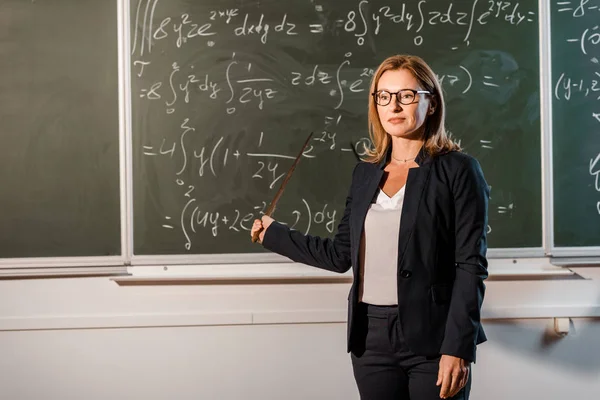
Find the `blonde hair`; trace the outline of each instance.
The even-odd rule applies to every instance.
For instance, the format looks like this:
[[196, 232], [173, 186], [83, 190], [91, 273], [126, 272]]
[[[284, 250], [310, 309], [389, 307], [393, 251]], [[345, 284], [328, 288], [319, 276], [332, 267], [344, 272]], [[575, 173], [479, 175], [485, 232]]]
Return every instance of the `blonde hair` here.
[[405, 70], [411, 73], [416, 78], [423, 90], [428, 90], [431, 94], [432, 101], [435, 107], [434, 112], [425, 119], [424, 142], [424, 148], [429, 155], [433, 156], [453, 151], [461, 151], [460, 146], [452, 140], [449, 133], [445, 127], [445, 105], [441, 86], [435, 74], [425, 61], [419, 57], [410, 55], [395, 55], [384, 60], [377, 69], [371, 82], [369, 97], [368, 115], [369, 127], [369, 133], [374, 149], [366, 149], [366, 162], [378, 163], [384, 159], [391, 144], [391, 139], [382, 126], [377, 110], [377, 106], [371, 93], [375, 93], [379, 81], [384, 72], [391, 70]]

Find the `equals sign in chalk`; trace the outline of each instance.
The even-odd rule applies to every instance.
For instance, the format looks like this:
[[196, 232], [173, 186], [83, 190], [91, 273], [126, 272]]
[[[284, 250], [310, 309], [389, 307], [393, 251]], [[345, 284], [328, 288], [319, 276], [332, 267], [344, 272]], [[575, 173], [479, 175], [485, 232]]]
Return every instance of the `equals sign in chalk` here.
[[[170, 229], [174, 229], [174, 227], [172, 225], [168, 224], [163, 224], [162, 227]], [[164, 218], [167, 220], [171, 220], [171, 217], [167, 216]]]
[[310, 29], [310, 32], [313, 33], [321, 33], [323, 32], [323, 28], [322, 24], [311, 24], [309, 25]]
[[481, 146], [481, 147], [489, 149], [493, 149], [492, 145], [491, 147], [492, 142], [487, 140], [480, 140]]

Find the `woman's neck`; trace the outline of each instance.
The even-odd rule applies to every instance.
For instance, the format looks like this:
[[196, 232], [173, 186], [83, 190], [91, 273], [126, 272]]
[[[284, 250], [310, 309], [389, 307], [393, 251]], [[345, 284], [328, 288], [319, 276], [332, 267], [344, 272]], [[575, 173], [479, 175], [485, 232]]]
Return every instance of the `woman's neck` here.
[[414, 160], [420, 151], [424, 143], [422, 140], [415, 140], [403, 138], [396, 138], [392, 137], [392, 159], [400, 163]]

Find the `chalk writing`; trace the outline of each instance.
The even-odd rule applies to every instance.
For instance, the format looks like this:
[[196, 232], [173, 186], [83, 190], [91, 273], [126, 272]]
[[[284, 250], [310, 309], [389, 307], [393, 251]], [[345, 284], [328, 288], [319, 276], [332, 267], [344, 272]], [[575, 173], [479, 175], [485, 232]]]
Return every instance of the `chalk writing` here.
[[[449, 2], [364, 0], [285, 3], [267, 0], [256, 3], [227, 2], [208, 4], [159, 0], [132, 1], [131, 74], [134, 97], [134, 128], [137, 144], [133, 154], [139, 168], [134, 182], [153, 181], [145, 195], [160, 213], [153, 223], [165, 237], [177, 236], [185, 252], [206, 252], [202, 242], [247, 235], [255, 218], [260, 218], [291, 165], [304, 138], [312, 130], [313, 138], [303, 153], [299, 167], [284, 198], [287, 203], [277, 210], [276, 219], [305, 234], [333, 234], [343, 212], [344, 198], [352, 165], [372, 148], [366, 117], [371, 81], [378, 63], [392, 51], [429, 51], [443, 56], [430, 60], [447, 97], [476, 109], [481, 101], [491, 101], [495, 106], [509, 104], [521, 83], [516, 73], [523, 60], [515, 60], [510, 52], [488, 49], [487, 37], [495, 38], [495, 31], [537, 32], [537, 2], [529, 0], [517, 1], [458, 0]], [[492, 156], [504, 145], [494, 130], [480, 131], [480, 122], [476, 131], [463, 133], [476, 136], [465, 142], [458, 131], [455, 140], [481, 155]], [[488, 233], [503, 232], [495, 223], [519, 213], [518, 196], [511, 196], [512, 188], [505, 188], [493, 205]], [[595, 82], [588, 79], [580, 84], [566, 72], [555, 87], [555, 93], [563, 102], [577, 96], [598, 96]], [[597, 49], [594, 26], [572, 38], [589, 55]]]
[[[451, 2], [441, 6], [435, 2], [423, 0], [416, 2], [405, 2], [376, 7], [373, 1], [363, 0], [351, 5], [343, 18], [335, 19], [326, 30], [324, 24], [317, 21], [304, 25], [296, 21], [293, 15], [286, 13], [270, 13], [268, 20], [264, 13], [246, 12], [236, 9], [213, 10], [204, 15], [196, 17], [187, 13], [165, 17], [153, 26], [153, 19], [158, 0], [140, 0], [137, 5], [135, 21], [137, 25], [142, 24], [142, 31], [138, 46], [138, 30], [135, 31], [132, 55], [138, 50], [140, 56], [152, 51], [153, 41], [172, 40], [178, 48], [192, 41], [231, 32], [236, 36], [256, 37], [264, 46], [271, 40], [278, 40], [280, 36], [294, 36], [304, 34], [346, 33], [355, 37], [358, 45], [363, 46], [367, 37], [377, 37], [385, 24], [393, 24], [410, 33], [414, 33], [413, 41], [415, 45], [422, 46], [426, 32], [439, 25], [454, 25], [463, 33], [462, 44], [469, 45], [471, 37], [493, 20], [498, 20], [510, 25], [517, 25], [535, 22], [536, 13], [534, 9], [527, 9], [518, 1], [472, 0], [461, 2]], [[320, 17], [325, 13], [324, 7], [316, 5], [315, 10]], [[151, 13], [147, 13], [152, 2]], [[216, 38], [208, 42], [215, 43]]]

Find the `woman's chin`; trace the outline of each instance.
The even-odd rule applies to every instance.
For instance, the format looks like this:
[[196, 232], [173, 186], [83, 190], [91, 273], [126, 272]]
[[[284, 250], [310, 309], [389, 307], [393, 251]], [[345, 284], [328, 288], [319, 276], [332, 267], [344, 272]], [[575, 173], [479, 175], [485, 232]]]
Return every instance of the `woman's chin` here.
[[408, 132], [404, 130], [391, 130], [386, 132], [393, 138], [399, 138], [409, 140], [421, 140], [422, 136], [422, 132], [418, 131], [412, 131]]

